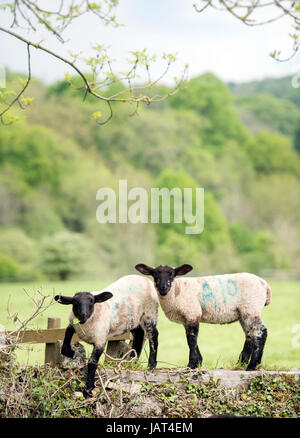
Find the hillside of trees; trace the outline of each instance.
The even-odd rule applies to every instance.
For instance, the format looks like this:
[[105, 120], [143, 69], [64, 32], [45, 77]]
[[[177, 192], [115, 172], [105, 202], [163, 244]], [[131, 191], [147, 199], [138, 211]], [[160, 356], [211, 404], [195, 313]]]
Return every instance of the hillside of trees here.
[[[190, 79], [184, 89], [161, 103], [138, 107], [138, 113], [133, 115], [135, 107], [118, 103], [113, 106], [113, 119], [101, 127], [91, 115], [100, 110], [104, 115], [107, 109], [89, 96], [83, 101], [82, 95], [66, 86], [64, 80], [48, 86], [37, 80], [33, 81], [29, 93], [35, 100], [25, 113], [15, 110], [20, 120], [0, 129], [0, 280], [28, 281], [46, 279], [68, 279], [74, 277], [111, 277], [134, 272], [135, 263], [178, 265], [182, 263], [193, 264], [195, 272], [206, 274], [241, 271], [259, 273], [265, 269], [300, 269], [300, 91], [291, 87], [290, 78], [272, 79], [246, 84], [226, 84], [211, 73]], [[96, 220], [96, 191], [102, 187], [114, 188], [117, 194], [120, 179], [128, 181], [128, 188], [141, 187], [148, 190], [152, 187], [203, 187], [205, 191], [204, 233], [192, 235], [184, 234], [185, 224], [99, 224]], [[17, 84], [19, 75], [9, 74], [8, 82]]]

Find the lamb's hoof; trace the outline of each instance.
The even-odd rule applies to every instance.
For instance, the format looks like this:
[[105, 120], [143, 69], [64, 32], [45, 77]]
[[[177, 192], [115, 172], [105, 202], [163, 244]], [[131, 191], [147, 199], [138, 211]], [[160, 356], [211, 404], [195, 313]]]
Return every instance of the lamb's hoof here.
[[252, 367], [248, 366], [246, 369], [246, 371], [255, 371], [256, 369], [256, 367], [250, 366]]
[[92, 392], [93, 388], [84, 388], [83, 391], [83, 395], [85, 399], [91, 398], [92, 396]]
[[158, 363], [152, 363], [154, 364], [149, 364], [148, 367], [149, 371], [152, 371], [156, 368], [157, 364]]
[[189, 358], [189, 362], [187, 366], [188, 368], [195, 369], [202, 366], [203, 358], [199, 351], [198, 354], [193, 357], [195, 358]]
[[187, 367], [191, 369], [195, 369], [201, 366], [202, 365], [198, 362], [192, 362], [188, 364]]

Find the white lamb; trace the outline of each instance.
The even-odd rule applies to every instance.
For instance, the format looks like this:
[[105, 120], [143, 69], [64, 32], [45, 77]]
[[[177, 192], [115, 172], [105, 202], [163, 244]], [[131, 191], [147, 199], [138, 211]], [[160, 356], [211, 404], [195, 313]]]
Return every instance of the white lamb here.
[[253, 370], [260, 364], [267, 335], [267, 330], [262, 321], [261, 314], [263, 307], [269, 304], [271, 299], [271, 289], [267, 282], [254, 274], [246, 273], [241, 273], [201, 277], [176, 278], [177, 276], [186, 274], [193, 269], [190, 265], [185, 264], [176, 268], [165, 266], [160, 266], [153, 268], [143, 264], [138, 264], [135, 268], [144, 275], [152, 275], [158, 294], [159, 302], [168, 319], [177, 323], [184, 325], [189, 349], [189, 360], [188, 367], [195, 368], [202, 363], [202, 358], [197, 344], [197, 340], [200, 322], [216, 324], [224, 324], [239, 321], [244, 331], [246, 339], [239, 359], [242, 364], [248, 364], [247, 370]]
[[[88, 397], [94, 386], [94, 378], [99, 359], [105, 347], [108, 338], [123, 334], [129, 330], [133, 335], [133, 342], [132, 347], [139, 357], [142, 349], [145, 333], [149, 340], [150, 349], [148, 367], [154, 369], [157, 363], [156, 359], [158, 343], [157, 319], [158, 315], [158, 301], [155, 289], [151, 281], [138, 275], [129, 275], [119, 279], [101, 291], [85, 292], [78, 292], [72, 297], [59, 295], [55, 296], [55, 300], [64, 305], [72, 305], [72, 310], [69, 316], [69, 325], [66, 330], [64, 341], [62, 347], [62, 354], [71, 358], [75, 355], [71, 347], [72, 336], [76, 332], [80, 339], [95, 346], [88, 363], [88, 375], [84, 394]], [[76, 317], [80, 323], [74, 322]]]

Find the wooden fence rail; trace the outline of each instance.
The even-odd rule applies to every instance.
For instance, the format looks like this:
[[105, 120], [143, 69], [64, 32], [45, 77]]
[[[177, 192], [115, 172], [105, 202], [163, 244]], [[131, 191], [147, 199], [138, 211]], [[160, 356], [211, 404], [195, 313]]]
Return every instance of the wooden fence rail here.
[[[45, 364], [49, 364], [54, 366], [57, 362], [57, 353], [56, 342], [64, 340], [65, 328], [60, 328], [61, 324], [61, 318], [50, 318], [49, 316], [48, 321], [47, 329], [29, 330], [25, 330], [17, 333], [13, 332], [0, 332], [0, 338], [2, 342], [2, 345], [5, 344], [5, 339], [9, 339], [18, 344], [32, 344], [45, 343]], [[130, 332], [108, 339], [107, 348], [108, 352], [110, 345], [115, 345], [115, 343], [120, 341], [131, 340], [132, 336]], [[78, 342], [79, 340], [77, 334], [73, 334], [72, 342]]]

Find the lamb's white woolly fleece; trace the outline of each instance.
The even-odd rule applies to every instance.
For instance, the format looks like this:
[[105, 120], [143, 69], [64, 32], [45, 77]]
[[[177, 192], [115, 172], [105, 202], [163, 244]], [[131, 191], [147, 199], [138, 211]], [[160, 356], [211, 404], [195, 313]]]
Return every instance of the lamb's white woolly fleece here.
[[197, 325], [201, 322], [219, 324], [230, 323], [239, 320], [244, 320], [256, 318], [260, 318], [261, 312], [264, 306], [269, 304], [271, 299], [271, 288], [265, 280], [253, 274], [247, 273], [237, 273], [203, 277], [183, 277], [175, 278], [173, 282], [172, 287], [166, 296], [162, 296], [158, 293], [160, 304], [165, 314], [170, 320], [184, 325], [191, 324]]
[[151, 324], [157, 325], [158, 311], [158, 301], [157, 294], [152, 281], [147, 278], [136, 275], [128, 275], [121, 278], [99, 291], [94, 291], [89, 293], [96, 295], [104, 291], [108, 291], [114, 294], [112, 298], [102, 303], [95, 303], [94, 307], [94, 311], [90, 318], [83, 324], [77, 324], [72, 310], [69, 316], [69, 319], [80, 339], [88, 343], [94, 344], [98, 346], [104, 345], [109, 337], [120, 335], [141, 325], [147, 336], [147, 330]]

